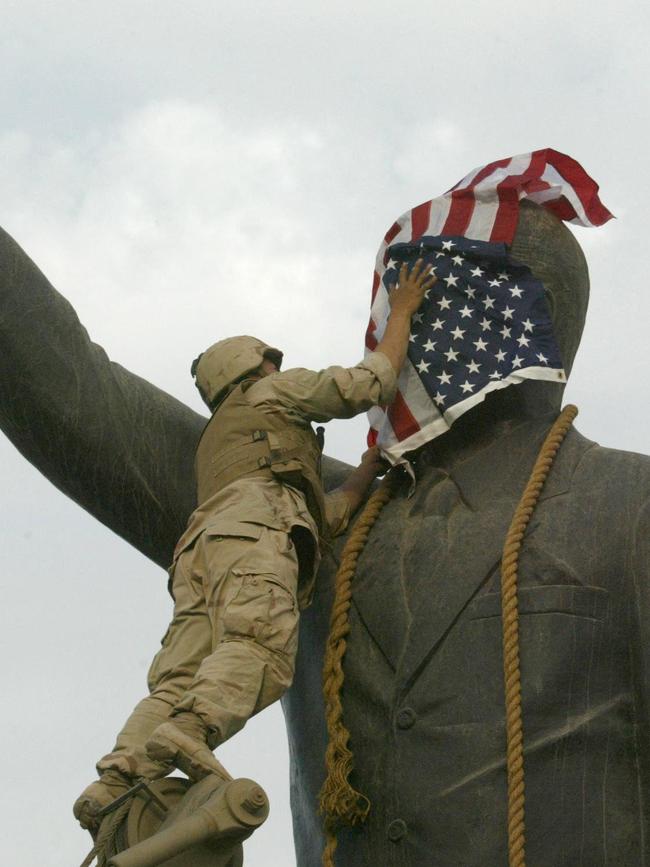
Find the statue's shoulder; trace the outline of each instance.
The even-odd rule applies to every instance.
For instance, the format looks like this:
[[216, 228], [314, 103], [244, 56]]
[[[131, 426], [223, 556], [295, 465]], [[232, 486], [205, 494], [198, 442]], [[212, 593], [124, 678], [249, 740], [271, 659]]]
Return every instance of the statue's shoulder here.
[[601, 488], [611, 491], [620, 490], [650, 494], [650, 456], [635, 452], [605, 447], [589, 439], [573, 428], [567, 440], [570, 450], [577, 457], [574, 478], [577, 483], [589, 485], [596, 489]]

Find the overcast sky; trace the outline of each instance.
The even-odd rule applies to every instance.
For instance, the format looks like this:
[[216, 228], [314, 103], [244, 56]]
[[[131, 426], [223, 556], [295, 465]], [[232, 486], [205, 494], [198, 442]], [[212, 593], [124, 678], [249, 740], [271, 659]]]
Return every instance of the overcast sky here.
[[[94, 340], [119, 362], [201, 411], [188, 370], [191, 358], [216, 339], [242, 332], [256, 334], [286, 350], [286, 366], [357, 362], [362, 353], [375, 252], [386, 229], [404, 210], [447, 189], [477, 164], [549, 146], [575, 157], [600, 184], [602, 199], [618, 219], [599, 229], [575, 229], [591, 265], [592, 297], [586, 332], [566, 397], [580, 406], [579, 430], [604, 445], [644, 452], [650, 449], [645, 255], [647, 243], [648, 6], [623, 0], [617, 4], [569, 1], [434, 4], [430, 2], [226, 2], [0, 0], [0, 220], [74, 306]], [[1, 850], [6, 864], [69, 867], [82, 861], [91, 840], [72, 819], [71, 806], [144, 688], [146, 670], [171, 613], [164, 573], [58, 493], [0, 437], [3, 566], [0, 644], [3, 668]], [[293, 867], [282, 713], [273, 707], [219, 752], [233, 774], [255, 777], [271, 795], [272, 815], [247, 846], [247, 867]], [[326, 451], [354, 463], [364, 447], [365, 421], [330, 424]]]

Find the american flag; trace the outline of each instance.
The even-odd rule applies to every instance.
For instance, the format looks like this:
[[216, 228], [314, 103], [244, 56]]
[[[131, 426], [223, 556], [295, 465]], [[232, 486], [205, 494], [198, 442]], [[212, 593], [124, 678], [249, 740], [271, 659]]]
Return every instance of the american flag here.
[[549, 209], [560, 218], [586, 226], [600, 225], [612, 217], [598, 197], [598, 187], [575, 160], [550, 148], [494, 162], [471, 172], [444, 195], [419, 205], [399, 218], [387, 232], [378, 253], [373, 282], [371, 316], [366, 335], [366, 349], [372, 352], [382, 337], [389, 314], [388, 287], [396, 281], [401, 263], [423, 257], [438, 278], [417, 314], [413, 317], [407, 359], [399, 377], [397, 397], [390, 407], [371, 409], [369, 443], [378, 445], [393, 464], [399, 462], [403, 454], [446, 432], [454, 421], [492, 391], [530, 378], [563, 382], [565, 378], [542, 285], [525, 265], [510, 261], [507, 246], [512, 242], [517, 225], [519, 200], [527, 197]]

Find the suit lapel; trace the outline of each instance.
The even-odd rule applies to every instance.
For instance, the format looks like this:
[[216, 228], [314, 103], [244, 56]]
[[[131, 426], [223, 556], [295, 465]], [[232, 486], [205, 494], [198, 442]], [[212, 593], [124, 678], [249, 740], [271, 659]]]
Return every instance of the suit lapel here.
[[[449, 515], [445, 529], [445, 544], [430, 545], [429, 540], [424, 533], [416, 542], [420, 555], [417, 571], [404, 577], [409, 586], [410, 605], [413, 617], [399, 668], [399, 679], [404, 683], [416, 676], [418, 670], [435, 651], [466, 606], [499, 563], [505, 535], [509, 526], [516, 503], [514, 497], [495, 500], [488, 508], [475, 511], [463, 502]], [[426, 559], [421, 556], [426, 551]]]
[[[366, 626], [403, 683], [413, 679], [467, 605], [499, 563], [506, 534], [542, 442], [553, 419], [525, 423], [489, 447], [453, 468], [450, 474], [433, 466], [424, 470], [412, 499], [401, 498], [389, 504], [373, 529], [358, 570], [353, 589], [354, 602]], [[573, 431], [567, 436], [542, 493], [541, 501], [567, 492], [577, 461], [592, 444]]]
[[402, 554], [399, 542], [399, 533], [395, 533], [395, 528], [408, 528], [407, 517], [408, 501], [400, 498], [391, 501], [385, 506], [369, 537], [359, 561], [353, 583], [353, 602], [363, 623], [381, 650], [391, 667], [396, 670], [408, 631], [410, 618], [402, 581]]

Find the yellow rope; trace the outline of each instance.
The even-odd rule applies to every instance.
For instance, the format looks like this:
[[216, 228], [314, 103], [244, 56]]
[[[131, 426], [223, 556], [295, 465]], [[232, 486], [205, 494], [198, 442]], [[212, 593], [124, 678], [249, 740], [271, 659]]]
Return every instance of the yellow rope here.
[[351, 602], [351, 584], [356, 568], [358, 558], [364, 548], [371, 529], [385, 505], [390, 500], [399, 474], [392, 470], [369, 499], [360, 517], [355, 524], [343, 549], [335, 581], [334, 601], [330, 618], [330, 630], [326, 647], [323, 674], [323, 689], [325, 701], [325, 713], [329, 738], [326, 754], [326, 778], [320, 793], [320, 808], [324, 818], [326, 842], [322, 863], [324, 867], [334, 867], [334, 853], [337, 845], [336, 830], [340, 824], [354, 825], [365, 820], [370, 808], [370, 801], [350, 785], [349, 778], [353, 768], [353, 755], [349, 747], [350, 734], [343, 721], [342, 692], [344, 677], [342, 662], [346, 649], [346, 638], [349, 631], [349, 610]]
[[562, 412], [550, 430], [541, 448], [528, 482], [515, 512], [504, 544], [501, 572], [501, 588], [507, 755], [508, 795], [508, 837], [509, 867], [525, 867], [525, 799], [522, 716], [521, 711], [521, 683], [519, 649], [518, 603], [517, 583], [519, 553], [524, 535], [555, 457], [561, 444], [578, 412], [576, 406], [568, 405]]

